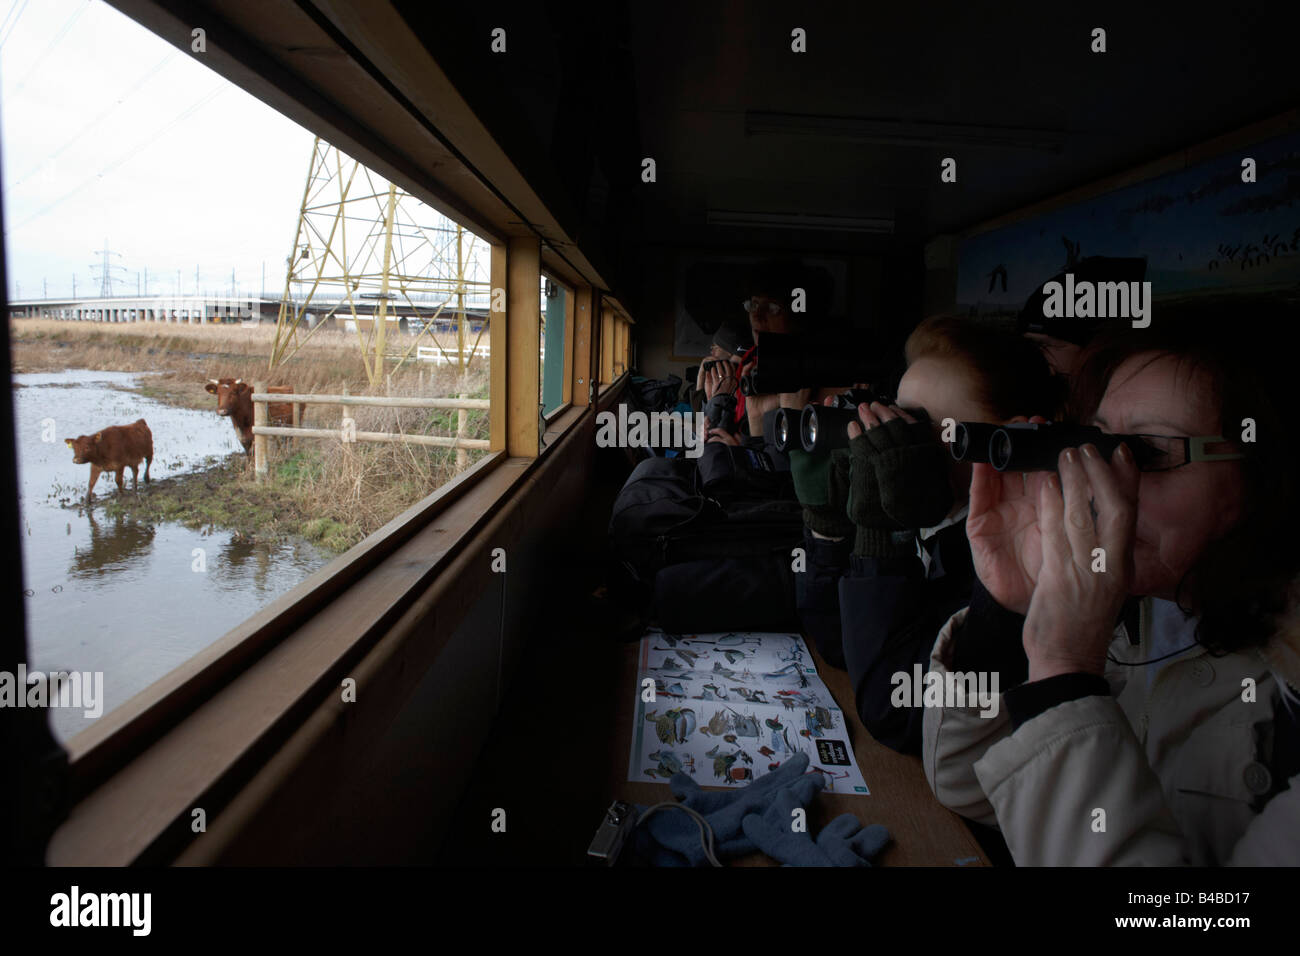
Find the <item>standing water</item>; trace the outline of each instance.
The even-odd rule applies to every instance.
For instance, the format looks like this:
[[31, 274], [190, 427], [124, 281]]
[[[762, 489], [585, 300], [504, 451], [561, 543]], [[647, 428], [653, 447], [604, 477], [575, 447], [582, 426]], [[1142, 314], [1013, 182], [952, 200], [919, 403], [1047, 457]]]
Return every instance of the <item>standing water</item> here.
[[[91, 509], [81, 506], [91, 466], [74, 464], [65, 439], [145, 418], [152, 432], [155, 454], [150, 476], [155, 480], [200, 468], [241, 449], [229, 420], [211, 412], [174, 407], [128, 391], [141, 377], [132, 372], [72, 371], [13, 375], [30, 671], [103, 672], [102, 713], [106, 713], [194, 655], [329, 560], [331, 556], [304, 541], [250, 544], [230, 532], [193, 530], [177, 524], [103, 515], [102, 504], [117, 493], [111, 471], [100, 477]], [[81, 708], [50, 707], [51, 725], [58, 740], [65, 741], [91, 724]], [[131, 472], [124, 471], [125, 493], [131, 494]]]

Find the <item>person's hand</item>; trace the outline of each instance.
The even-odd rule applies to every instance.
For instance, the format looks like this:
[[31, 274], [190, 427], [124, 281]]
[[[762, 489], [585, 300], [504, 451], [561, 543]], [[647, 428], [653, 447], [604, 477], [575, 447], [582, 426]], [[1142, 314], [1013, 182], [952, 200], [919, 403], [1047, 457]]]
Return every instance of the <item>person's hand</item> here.
[[[966, 527], [975, 571], [989, 593], [1001, 606], [1017, 614], [1026, 615], [1042, 563], [1042, 549], [1038, 513], [1041, 489], [1049, 472], [999, 472], [989, 464], [975, 463], [973, 467]], [[1036, 417], [1030, 421], [1045, 423], [1045, 419]], [[1022, 416], [1010, 421], [1026, 421]]]
[[730, 445], [736, 446], [740, 445], [740, 441], [735, 435], [730, 433], [723, 429], [717, 428], [708, 428], [707, 433], [706, 442], [719, 442]]
[[862, 425], [851, 421], [848, 426], [848, 435], [851, 440], [862, 434], [864, 427], [868, 429], [879, 426], [888, 421], [900, 419], [909, 424], [917, 424], [917, 420], [904, 410], [895, 406], [886, 406], [878, 402], [858, 405], [858, 414]]
[[732, 362], [725, 360], [719, 360], [705, 375], [704, 385], [706, 399], [711, 398], [716, 394], [730, 394], [736, 390], [737, 382]]
[[1091, 443], [1062, 451], [1058, 464], [1059, 475], [1047, 473], [1038, 490], [1038, 522], [1041, 546], [1041, 564], [1029, 604], [1022, 638], [1029, 662], [1030, 682], [1065, 673], [1082, 672], [1103, 675], [1107, 649], [1132, 577], [1139, 474], [1129, 449], [1121, 444], [1108, 463]]
[[951, 455], [937, 437], [928, 421], [919, 421], [901, 408], [874, 402], [857, 407], [860, 426], [854, 421], [847, 426], [851, 446], [864, 434], [863, 453], [875, 473], [882, 510], [905, 529], [930, 527], [942, 522], [953, 506], [953, 494], [949, 479]]

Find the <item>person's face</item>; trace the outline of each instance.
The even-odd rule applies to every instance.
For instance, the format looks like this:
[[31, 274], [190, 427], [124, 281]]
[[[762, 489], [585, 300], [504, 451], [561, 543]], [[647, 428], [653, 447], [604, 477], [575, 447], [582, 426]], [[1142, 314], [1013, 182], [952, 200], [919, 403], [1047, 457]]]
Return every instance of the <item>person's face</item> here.
[[[1168, 471], [1143, 473], [1140, 477], [1134, 558], [1135, 572], [1131, 593], [1174, 600], [1179, 583], [1209, 544], [1229, 531], [1242, 516], [1244, 505], [1244, 477], [1239, 461], [1192, 462]], [[1150, 362], [1151, 353], [1130, 357], [1113, 374], [1092, 422], [1108, 433], [1190, 436], [1220, 436], [1222, 427], [1208, 375], [1165, 355]]]
[[709, 352], [709, 358], [716, 360], [722, 360], [731, 359], [732, 355], [727, 350], [716, 344], [711, 344]]
[[[924, 356], [912, 363], [900, 379], [896, 404], [902, 408], [924, 408], [938, 436], [942, 430], [942, 422], [946, 417], [957, 421], [998, 422], [996, 416], [982, 404], [979, 398], [978, 380], [967, 364], [959, 359]], [[971, 475], [970, 464], [951, 461], [950, 477], [954, 498], [959, 505], [968, 499]]]
[[1082, 347], [1073, 343], [1042, 334], [1026, 332], [1025, 337], [1040, 344], [1045, 358], [1054, 373], [1070, 378], [1074, 375], [1083, 351]]
[[785, 332], [789, 329], [786, 313], [779, 302], [775, 303], [780, 308], [774, 315], [768, 304], [775, 302], [769, 296], [762, 294], [756, 294], [749, 298], [750, 306], [749, 315], [751, 328], [755, 336], [761, 332]]

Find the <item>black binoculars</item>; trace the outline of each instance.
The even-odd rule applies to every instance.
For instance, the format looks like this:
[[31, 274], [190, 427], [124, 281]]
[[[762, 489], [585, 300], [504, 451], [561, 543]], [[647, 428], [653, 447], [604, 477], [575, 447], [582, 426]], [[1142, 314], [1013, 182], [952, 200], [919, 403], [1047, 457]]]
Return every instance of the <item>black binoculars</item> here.
[[950, 450], [957, 461], [989, 463], [998, 471], [1033, 471], [1056, 470], [1060, 454], [1064, 449], [1092, 443], [1106, 459], [1122, 444], [1128, 445], [1139, 467], [1152, 451], [1149, 445], [1136, 436], [1107, 433], [1096, 427], [1058, 423], [1016, 423], [999, 426], [986, 423], [962, 422], [957, 424]]
[[[820, 454], [848, 446], [847, 425], [859, 420], [858, 405], [876, 402], [890, 406], [894, 401], [893, 397], [883, 396], [869, 389], [852, 389], [834, 397], [830, 405], [806, 405], [800, 416], [799, 425], [800, 443], [805, 451], [811, 454]], [[926, 413], [920, 409], [907, 409], [908, 413], [918, 420], [928, 420]]]

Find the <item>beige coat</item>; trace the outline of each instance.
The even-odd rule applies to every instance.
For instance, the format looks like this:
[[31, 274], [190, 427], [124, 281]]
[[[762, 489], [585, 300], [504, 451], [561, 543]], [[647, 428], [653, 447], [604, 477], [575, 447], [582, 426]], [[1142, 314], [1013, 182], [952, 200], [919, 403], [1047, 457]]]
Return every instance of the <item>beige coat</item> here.
[[[1300, 865], [1300, 774], [1258, 814], [1250, 804], [1272, 786], [1268, 767], [1255, 760], [1255, 727], [1270, 720], [1279, 702], [1281, 679], [1300, 689], [1300, 622], [1294, 614], [1266, 647], [1215, 658], [1198, 645], [1165, 664], [1147, 691], [1144, 669], [1106, 665], [1112, 697], [1093, 696], [1060, 704], [1029, 720], [1014, 732], [1004, 706], [994, 717], [980, 718], [978, 706], [931, 708], [924, 715], [923, 763], [931, 786], [940, 802], [966, 817], [999, 827], [1018, 865]], [[1145, 637], [1134, 647], [1121, 625], [1110, 647], [1110, 656], [1122, 661], [1145, 661], [1150, 654]], [[954, 627], [968, 613], [962, 609], [940, 631], [931, 658], [931, 669], [946, 674], [947, 647]], [[1250, 680], [1254, 682], [1254, 702], [1243, 701]]]

